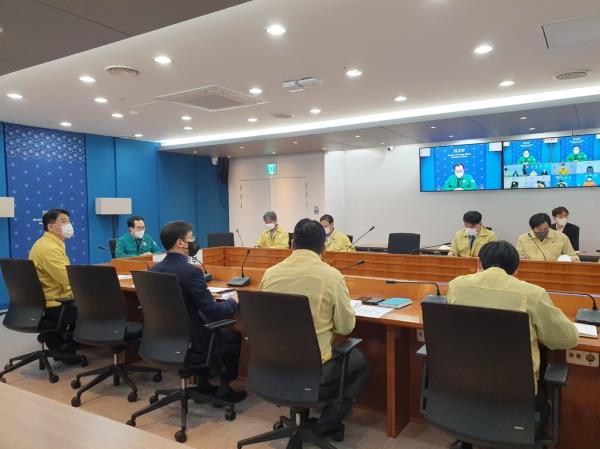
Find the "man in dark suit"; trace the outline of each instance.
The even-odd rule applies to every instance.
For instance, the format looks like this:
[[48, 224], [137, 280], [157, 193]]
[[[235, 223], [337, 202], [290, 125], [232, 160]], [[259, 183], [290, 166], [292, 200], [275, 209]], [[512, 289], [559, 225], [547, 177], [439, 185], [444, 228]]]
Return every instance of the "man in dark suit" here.
[[579, 251], [579, 240], [580, 228], [573, 224], [568, 222], [569, 212], [566, 207], [561, 206], [554, 209], [553, 208], [552, 215], [555, 222], [551, 226], [552, 229], [556, 230], [565, 234], [569, 239], [575, 251]]
[[[179, 280], [183, 296], [190, 318], [192, 329], [192, 341], [191, 356], [203, 360], [208, 348], [209, 336], [202, 326], [207, 323], [220, 320], [235, 313], [238, 307], [237, 299], [229, 299], [217, 302], [208, 289], [202, 270], [189, 263], [189, 258], [195, 256], [199, 249], [194, 237], [192, 225], [182, 221], [173, 221], [164, 225], [160, 233], [161, 242], [168, 252], [163, 261], [152, 267], [151, 271], [176, 274]], [[234, 391], [229, 384], [238, 377], [241, 342], [241, 336], [239, 332], [228, 329], [220, 329], [216, 339], [216, 353], [222, 361], [221, 382], [218, 388], [210, 384], [207, 379], [208, 372], [204, 373], [196, 388], [203, 393], [213, 394], [220, 399], [229, 402], [239, 402], [246, 398], [246, 391]]]

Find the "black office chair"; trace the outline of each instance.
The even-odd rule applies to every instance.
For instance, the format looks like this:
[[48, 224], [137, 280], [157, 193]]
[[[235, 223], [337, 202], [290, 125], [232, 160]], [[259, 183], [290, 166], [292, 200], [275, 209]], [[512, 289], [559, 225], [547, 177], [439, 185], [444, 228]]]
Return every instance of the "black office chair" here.
[[[290, 407], [290, 418], [283, 416], [274, 424], [272, 431], [237, 442], [237, 447], [285, 438], [291, 438], [287, 448], [301, 448], [304, 441], [323, 449], [334, 449], [336, 448], [312, 431], [308, 420], [310, 408], [322, 407], [329, 403], [342, 401], [347, 361], [350, 352], [360, 344], [362, 340], [354, 338], [348, 339], [342, 346], [334, 348], [334, 353], [343, 358], [343, 362], [338, 396], [334, 399], [320, 400], [321, 372], [322, 360], [308, 300], [305, 296], [263, 292], [239, 291], [240, 308], [250, 347], [250, 357], [248, 365], [247, 390], [262, 399], [278, 406]], [[338, 441], [343, 441], [344, 434], [342, 430], [333, 436]]]
[[234, 241], [234, 234], [230, 232], [226, 233], [207, 233], [207, 247], [217, 247], [224, 246], [231, 247], [235, 246]]
[[347, 235], [347, 236], [352, 244], [353, 241], [353, 235]]
[[72, 361], [78, 362], [83, 366], [87, 365], [86, 356], [46, 349], [45, 342], [52, 338], [59, 338], [67, 332], [63, 325], [63, 319], [65, 307], [72, 307], [68, 303], [62, 304], [59, 322], [49, 321], [43, 318], [46, 314], [44, 293], [33, 262], [29, 260], [9, 259], [0, 259], [0, 266], [9, 296], [9, 307], [2, 324], [8, 328], [18, 332], [39, 334], [37, 339], [41, 344], [41, 350], [36, 351], [9, 359], [9, 362], [0, 373], [0, 382], [6, 382], [4, 375], [30, 363], [38, 361], [40, 370], [46, 369], [50, 383], [54, 383], [59, 380], [59, 376], [55, 374], [48, 358], [54, 358], [68, 362]]
[[293, 233], [288, 233], [288, 248], [292, 248], [293, 237]]
[[420, 234], [408, 233], [389, 233], [387, 252], [393, 254], [411, 254], [420, 248]]
[[[139, 372], [154, 373], [154, 381], [158, 383], [161, 379], [161, 371], [154, 368], [127, 365], [119, 362], [118, 357], [128, 345], [136, 343], [140, 340], [142, 332], [142, 323], [127, 322], [127, 304], [119, 283], [115, 268], [111, 266], [72, 265], [67, 267], [67, 272], [75, 300], [78, 312], [74, 335], [75, 340], [85, 345], [105, 347], [111, 347], [113, 354], [113, 364], [101, 368], [77, 374], [75, 379], [71, 383], [71, 387], [78, 390], [76, 394], [71, 401], [72, 406], [77, 407], [81, 405], [81, 397], [83, 393], [103, 381], [112, 377], [114, 386], [118, 386], [122, 381], [132, 389], [127, 398], [129, 402], [137, 401], [137, 388], [130, 378], [129, 373]], [[95, 376], [87, 385], [81, 386], [80, 378], [89, 376]]]
[[[139, 352], [140, 356], [148, 362], [177, 370], [181, 379], [181, 389], [157, 390], [149, 399], [150, 405], [134, 413], [126, 424], [136, 426], [136, 418], [177, 401], [181, 404], [181, 429], [174, 434], [177, 442], [187, 441], [187, 422], [188, 401], [209, 402], [226, 407], [225, 419], [232, 421], [236, 418], [235, 405], [201, 393], [193, 389], [188, 389], [187, 382], [192, 375], [203, 373], [210, 367], [213, 357], [216, 334], [218, 330], [234, 324], [236, 320], [228, 319], [203, 325], [209, 341], [206, 353], [200, 359], [199, 354], [191, 352], [191, 325], [178, 280], [175, 274], [141, 271], [132, 273], [137, 295], [144, 313], [144, 332]], [[159, 400], [159, 396], [164, 396]]]
[[112, 259], [116, 258], [116, 245], [117, 239], [110, 239], [109, 242], [109, 247], [111, 255]]
[[426, 345], [417, 353], [425, 358], [421, 395], [421, 410], [427, 423], [434, 425], [456, 436], [459, 440], [483, 447], [506, 448], [539, 448], [558, 445], [561, 387], [566, 384], [567, 368], [564, 364], [548, 365], [538, 385], [540, 392], [546, 393], [548, 388], [551, 407], [551, 419], [544, 420], [541, 413], [535, 411], [535, 398], [528, 314], [523, 312], [423, 302], [422, 306]]

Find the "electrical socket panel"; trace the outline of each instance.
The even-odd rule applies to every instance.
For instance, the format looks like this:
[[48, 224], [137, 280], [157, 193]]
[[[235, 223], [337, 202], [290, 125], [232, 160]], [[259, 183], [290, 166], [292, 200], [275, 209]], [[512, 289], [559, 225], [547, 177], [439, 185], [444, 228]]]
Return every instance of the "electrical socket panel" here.
[[585, 366], [594, 367], [599, 367], [600, 362], [599, 359], [600, 354], [596, 353], [589, 352], [571, 349], [566, 351], [566, 359], [567, 363]]

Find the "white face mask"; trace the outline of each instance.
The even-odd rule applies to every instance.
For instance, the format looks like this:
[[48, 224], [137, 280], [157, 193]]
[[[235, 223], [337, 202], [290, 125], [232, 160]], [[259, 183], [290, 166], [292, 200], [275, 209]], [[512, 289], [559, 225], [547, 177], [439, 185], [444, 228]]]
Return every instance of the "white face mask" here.
[[331, 235], [332, 231], [332, 228], [330, 227], [324, 227], [325, 234], [328, 236]]
[[465, 234], [470, 237], [476, 237], [478, 232], [478, 230], [477, 228], [473, 228], [465, 227]]
[[575, 148], [573, 151], [573, 152], [575, 155], [579, 154], [580, 151], [579, 148]]
[[74, 229], [71, 223], [60, 226], [62, 227], [61, 228], [61, 234], [62, 234], [64, 238], [71, 238], [74, 234]]
[[143, 239], [145, 231], [143, 230], [136, 230], [138, 231], [134, 231], [134, 234], [137, 239]]
[[265, 223], [265, 225], [266, 229], [270, 231], [274, 230], [276, 225], [274, 224], [276, 223]]
[[524, 152], [523, 155], [526, 159], [527, 158], [529, 157], [529, 153], [528, 152]]
[[565, 226], [567, 224], [568, 220], [567, 218], [557, 218], [556, 221], [557, 224], [561, 226]]
[[461, 179], [464, 175], [464, 171], [455, 171], [455, 176], [459, 179]]

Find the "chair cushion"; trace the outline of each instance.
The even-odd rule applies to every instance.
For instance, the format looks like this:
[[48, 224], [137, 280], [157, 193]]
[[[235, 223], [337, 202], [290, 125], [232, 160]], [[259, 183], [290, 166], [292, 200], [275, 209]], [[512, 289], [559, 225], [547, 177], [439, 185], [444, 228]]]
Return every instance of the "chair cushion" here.
[[143, 330], [143, 323], [131, 322], [128, 321], [125, 333], [124, 341], [128, 342], [140, 340], [142, 336]]

